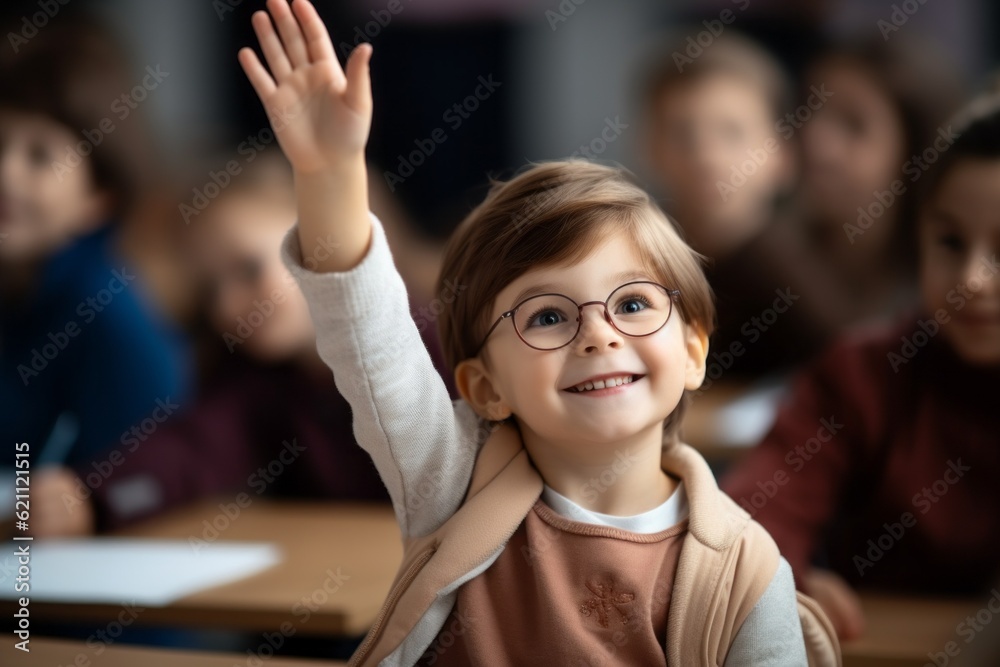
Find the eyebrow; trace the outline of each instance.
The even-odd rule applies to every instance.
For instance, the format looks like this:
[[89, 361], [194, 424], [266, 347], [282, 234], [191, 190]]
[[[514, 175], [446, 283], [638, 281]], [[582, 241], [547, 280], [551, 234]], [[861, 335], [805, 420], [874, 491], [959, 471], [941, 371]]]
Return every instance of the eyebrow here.
[[940, 227], [961, 228], [961, 223], [958, 217], [947, 211], [939, 207], [931, 207], [928, 212], [928, 221], [934, 226]]
[[[622, 271], [608, 276], [607, 284], [611, 286], [608, 291], [617, 287], [626, 282], [633, 280], [653, 280], [646, 271], [632, 269]], [[511, 308], [528, 297], [540, 294], [556, 292], [561, 293], [562, 286], [557, 283], [543, 283], [534, 285], [523, 290], [515, 296], [511, 303]]]

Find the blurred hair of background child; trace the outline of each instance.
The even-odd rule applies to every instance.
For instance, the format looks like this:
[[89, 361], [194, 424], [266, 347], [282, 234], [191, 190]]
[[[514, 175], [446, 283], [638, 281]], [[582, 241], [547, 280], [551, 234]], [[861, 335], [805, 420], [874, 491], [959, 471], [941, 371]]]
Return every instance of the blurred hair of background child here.
[[817, 256], [828, 265], [849, 308], [842, 318], [846, 325], [868, 319], [890, 319], [917, 302], [913, 279], [916, 257], [914, 228], [917, 195], [924, 185], [919, 180], [951, 142], [942, 123], [955, 111], [965, 92], [958, 72], [946, 55], [927, 41], [905, 33], [890, 40], [874, 37], [863, 41], [831, 44], [813, 61], [802, 87], [804, 97], [818, 87], [833, 93], [801, 128], [804, 166], [799, 216]]
[[690, 245], [713, 260], [706, 271], [717, 300], [719, 322], [711, 344], [714, 360], [725, 359], [726, 378], [751, 378], [787, 370], [816, 352], [839, 324], [835, 282], [808, 253], [799, 223], [790, 217], [785, 205], [795, 184], [798, 161], [796, 135], [798, 123], [785, 118], [792, 109], [793, 93], [785, 71], [763, 47], [729, 29], [696, 59], [677, 59], [684, 46], [675, 44], [654, 57], [639, 86], [644, 119], [639, 148], [657, 189], [662, 192], [664, 205], [680, 224]]
[[[102, 449], [155, 410], [159, 401], [185, 401], [190, 373], [186, 343], [147, 291], [141, 267], [121, 255], [116, 225], [131, 212], [142, 193], [149, 162], [154, 162], [137, 112], [120, 99], [135, 83], [114, 40], [97, 25], [78, 18], [49, 28], [0, 64], [0, 246], [0, 354], [4, 371], [0, 380], [0, 431], [30, 445], [33, 466], [57, 463], [87, 466]], [[39, 471], [32, 481], [40, 482], [45, 474]]]
[[[193, 270], [205, 287], [204, 306], [213, 332], [207, 353], [222, 356], [204, 390], [191, 405], [181, 406], [151, 433], [133, 432], [123, 439], [122, 446], [109, 450], [97, 467], [88, 463], [63, 470], [60, 479], [33, 490], [52, 510], [34, 514], [35, 533], [44, 536], [78, 534], [89, 529], [83, 518], [96, 512], [96, 530], [106, 531], [200, 498], [237, 494], [339, 500], [389, 500], [370, 458], [355, 442], [349, 404], [338, 394], [333, 377], [316, 352], [315, 332], [305, 298], [280, 261], [280, 241], [296, 218], [292, 170], [276, 148], [256, 155], [187, 230]], [[424, 340], [440, 370], [443, 366], [433, 324], [423, 323]]]
[[844, 637], [857, 637], [864, 625], [854, 588], [926, 594], [983, 595], [1000, 577], [1000, 515], [991, 510], [1000, 505], [997, 391], [1000, 379], [1000, 96], [994, 94], [975, 100], [947, 125], [957, 138], [919, 184], [922, 191], [918, 220], [921, 309], [888, 326], [872, 327], [842, 339], [797, 379], [791, 401], [783, 407], [772, 431], [723, 482], [723, 488], [770, 531], [795, 568], [798, 584], [822, 603]]

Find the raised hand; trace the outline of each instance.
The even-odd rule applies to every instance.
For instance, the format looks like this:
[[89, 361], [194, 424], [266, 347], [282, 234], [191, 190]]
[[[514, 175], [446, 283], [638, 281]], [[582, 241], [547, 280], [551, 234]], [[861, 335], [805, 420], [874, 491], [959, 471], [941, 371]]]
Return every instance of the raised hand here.
[[298, 210], [298, 235], [302, 256], [316, 256], [317, 245], [323, 244], [322, 258], [312, 268], [317, 272], [349, 271], [363, 259], [371, 242], [371, 224], [368, 218], [368, 194], [364, 149], [371, 126], [372, 106], [369, 66], [371, 47], [365, 43], [356, 47], [347, 61], [346, 72], [340, 66], [328, 33], [312, 4], [307, 0], [267, 0], [267, 12], [255, 12], [251, 19], [270, 70], [269, 74], [252, 49], [240, 49], [239, 62], [266, 109], [279, 144], [292, 165], [295, 175]]
[[260, 11], [253, 13], [252, 23], [270, 71], [266, 70], [252, 49], [243, 47], [238, 54], [239, 62], [264, 106], [281, 147], [295, 170], [302, 175], [330, 169], [362, 156], [371, 126], [372, 105], [369, 69], [371, 45], [361, 44], [351, 54], [345, 70], [341, 68], [327, 31], [313, 5], [307, 0], [267, 0], [268, 12]]

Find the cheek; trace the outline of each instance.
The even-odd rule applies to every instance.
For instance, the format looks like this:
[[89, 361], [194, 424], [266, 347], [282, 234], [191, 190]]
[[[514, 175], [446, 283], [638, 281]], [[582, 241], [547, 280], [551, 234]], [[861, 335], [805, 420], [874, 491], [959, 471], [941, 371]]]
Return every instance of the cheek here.
[[954, 288], [958, 283], [956, 275], [949, 267], [947, 263], [940, 258], [929, 257], [924, 260], [920, 276], [921, 295], [926, 305], [933, 309], [943, 305], [949, 290]]

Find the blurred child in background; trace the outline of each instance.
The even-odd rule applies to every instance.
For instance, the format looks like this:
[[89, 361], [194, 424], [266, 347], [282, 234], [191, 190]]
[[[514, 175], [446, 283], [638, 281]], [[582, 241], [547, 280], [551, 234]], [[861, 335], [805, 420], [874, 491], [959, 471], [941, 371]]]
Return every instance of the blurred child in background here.
[[[1000, 575], [1000, 516], [993, 509], [1000, 506], [1000, 466], [998, 392], [1000, 377], [1000, 95], [978, 99], [948, 126], [957, 138], [921, 182], [922, 202], [918, 218], [921, 309], [888, 327], [862, 331], [841, 340], [796, 380], [792, 401], [783, 407], [771, 433], [723, 482], [723, 488], [769, 530], [793, 565], [798, 585], [820, 601], [844, 638], [858, 637], [864, 626], [856, 589], [951, 595], [984, 595]], [[822, 569], [813, 569], [822, 556]]]
[[719, 324], [712, 339], [713, 363], [723, 366], [727, 377], [754, 377], [786, 370], [815, 351], [838, 324], [839, 307], [831, 278], [818, 271], [818, 263], [807, 255], [800, 229], [781, 208], [794, 186], [797, 163], [795, 126], [784, 117], [791, 109], [792, 93], [784, 70], [761, 46], [729, 30], [695, 59], [685, 58], [683, 45], [664, 51], [647, 73], [640, 93], [645, 128], [640, 140], [655, 183], [664, 196], [664, 204], [683, 229], [693, 248], [713, 259], [706, 271], [718, 302]]
[[810, 68], [803, 86], [804, 95], [820, 87], [833, 93], [801, 128], [804, 162], [800, 218], [812, 246], [836, 278], [838, 288], [849, 305], [846, 322], [890, 318], [915, 304], [917, 297], [912, 287], [915, 264], [914, 232], [915, 197], [922, 188], [921, 177], [948, 147], [951, 141], [942, 124], [960, 103], [963, 92], [958, 73], [941, 51], [905, 35], [894, 35], [892, 40], [877, 38], [862, 42], [829, 46]]
[[[191, 405], [178, 406], [149, 434], [140, 428], [122, 434], [120, 444], [109, 450], [99, 465], [84, 464], [65, 470], [38, 494], [52, 510], [33, 518], [38, 535], [64, 535], [109, 530], [200, 498], [245, 493], [256, 496], [349, 500], [388, 500], [388, 495], [368, 455], [355, 443], [349, 404], [338, 394], [333, 377], [316, 352], [315, 332], [305, 299], [279, 258], [280, 241], [296, 218], [292, 171], [277, 150], [259, 153], [199, 215], [191, 220], [187, 233], [194, 270], [206, 287], [205, 306], [213, 333], [211, 349], [224, 356], [204, 390]], [[434, 324], [425, 321], [422, 328], [427, 346], [441, 369]], [[321, 239], [321, 252], [333, 240]]]
[[[187, 346], [148, 296], [138, 267], [123, 259], [117, 246], [116, 224], [135, 202], [144, 162], [153, 158], [142, 152], [132, 108], [125, 99], [138, 81], [156, 87], [156, 78], [144, 71], [133, 80], [108, 35], [92, 24], [78, 20], [70, 26], [51, 25], [0, 67], [0, 298], [0, 405], [0, 431], [16, 441], [29, 443], [33, 468], [55, 463], [86, 465], [124, 430], [156, 410], [158, 401], [185, 401], [189, 374]], [[41, 471], [31, 481], [42, 481]]]

